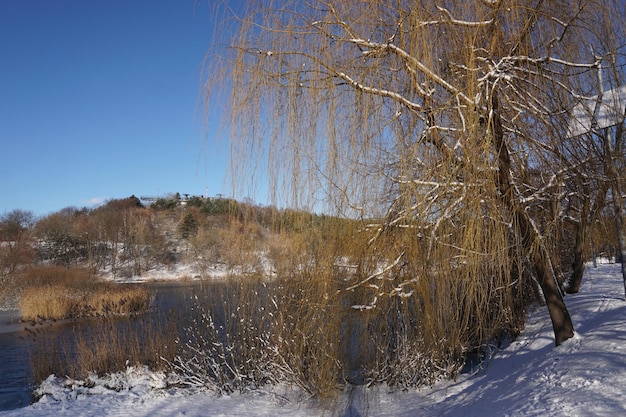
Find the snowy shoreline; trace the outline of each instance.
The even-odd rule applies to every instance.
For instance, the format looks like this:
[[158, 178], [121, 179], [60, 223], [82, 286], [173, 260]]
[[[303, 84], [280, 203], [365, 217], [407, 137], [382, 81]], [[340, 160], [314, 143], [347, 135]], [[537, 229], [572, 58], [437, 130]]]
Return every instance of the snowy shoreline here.
[[547, 311], [540, 306], [529, 312], [526, 327], [517, 340], [504, 349], [496, 352], [479, 373], [472, 375], [462, 375], [455, 381], [442, 381], [431, 388], [397, 393], [385, 386], [370, 388], [348, 386], [335, 403], [322, 405], [315, 401], [288, 401], [289, 394], [263, 391], [219, 397], [209, 392], [167, 387], [167, 376], [141, 368], [129, 368], [126, 372], [92, 380], [87, 383], [50, 377], [39, 388], [42, 399], [25, 408], [0, 412], [1, 417], [76, 416], [110, 416], [125, 415], [130, 417], [183, 415], [188, 416], [310, 416], [315, 415], [360, 416], [412, 416], [416, 415], [475, 416], [607, 416], [626, 415], [626, 306], [619, 264], [604, 264], [594, 268], [588, 266], [581, 293], [565, 297], [576, 327], [576, 336], [556, 348]]

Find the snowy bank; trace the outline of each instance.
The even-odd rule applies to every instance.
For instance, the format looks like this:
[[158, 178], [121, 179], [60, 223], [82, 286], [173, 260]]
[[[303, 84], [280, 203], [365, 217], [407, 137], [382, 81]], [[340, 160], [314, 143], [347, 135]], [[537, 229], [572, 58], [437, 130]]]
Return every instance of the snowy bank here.
[[611, 416], [626, 415], [626, 306], [619, 264], [604, 264], [595, 269], [588, 267], [581, 292], [565, 298], [576, 328], [576, 336], [556, 348], [546, 308], [537, 308], [530, 312], [526, 328], [517, 340], [493, 355], [480, 372], [437, 384], [434, 388], [405, 392], [392, 392], [384, 387], [367, 388], [350, 387], [335, 404], [320, 405], [313, 401], [289, 401], [283, 396], [260, 391], [251, 393], [217, 397], [213, 394], [168, 387], [167, 376], [140, 368], [129, 368], [126, 372], [103, 378], [94, 377], [87, 381], [71, 381], [50, 377], [38, 389], [43, 396], [38, 402], [25, 408], [0, 412], [1, 417], [78, 416], [253, 416], [387, 416]]

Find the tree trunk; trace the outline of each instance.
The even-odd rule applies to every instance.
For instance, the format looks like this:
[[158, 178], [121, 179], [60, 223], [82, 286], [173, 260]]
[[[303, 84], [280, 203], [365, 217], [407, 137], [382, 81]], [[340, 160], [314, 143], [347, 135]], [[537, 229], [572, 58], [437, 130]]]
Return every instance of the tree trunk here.
[[613, 187], [613, 197], [615, 218], [617, 233], [619, 252], [618, 257], [621, 264], [621, 268], [624, 285], [625, 299], [626, 297], [626, 233], [624, 229], [624, 216], [623, 199], [621, 195], [621, 188], [617, 183], [618, 179], [614, 179], [615, 183]]
[[550, 260], [549, 254], [543, 243], [539, 234], [527, 212], [515, 197], [511, 179], [511, 163], [510, 154], [504, 138], [504, 134], [499, 112], [499, 103], [497, 92], [494, 91], [492, 97], [492, 107], [491, 126], [494, 144], [498, 157], [498, 186], [502, 201], [512, 213], [517, 224], [518, 230], [521, 236], [523, 248], [530, 258], [538, 281], [541, 287], [549, 312], [555, 336], [555, 342], [557, 346], [574, 335], [573, 325], [567, 309]]
[[562, 296], [561, 290], [559, 285], [547, 250], [540, 240], [536, 230], [533, 225], [531, 220], [525, 210], [518, 208], [515, 213], [515, 217], [522, 237], [522, 242], [525, 250], [530, 253], [534, 271], [543, 293], [552, 323], [555, 336], [555, 342], [557, 346], [574, 335], [574, 331], [572, 321]]
[[586, 219], [581, 216], [581, 220], [576, 225], [576, 231], [574, 251], [574, 260], [572, 266], [572, 272], [564, 288], [565, 292], [571, 294], [579, 293], [585, 268], [584, 255], [584, 247], [586, 239], [585, 238], [586, 234], [585, 225]]
[[591, 252], [592, 264], [594, 269], [597, 268], [597, 255], [595, 245], [593, 238], [594, 237], [590, 237], [590, 248]]
[[533, 261], [536, 274], [540, 280], [540, 284], [545, 297], [552, 323], [555, 336], [555, 342], [557, 346], [568, 339], [574, 336], [574, 330], [570, 315], [566, 307], [549, 259], [546, 259], [544, 255], [537, 255]]

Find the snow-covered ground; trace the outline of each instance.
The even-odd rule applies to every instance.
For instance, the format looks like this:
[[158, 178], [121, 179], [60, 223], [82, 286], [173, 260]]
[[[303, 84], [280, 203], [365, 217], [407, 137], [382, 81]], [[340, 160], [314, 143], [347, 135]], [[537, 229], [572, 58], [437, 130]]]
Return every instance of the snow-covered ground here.
[[567, 296], [566, 301], [577, 330], [577, 336], [556, 348], [546, 308], [538, 308], [530, 312], [526, 328], [517, 340], [504, 349], [495, 353], [483, 370], [473, 375], [463, 375], [456, 381], [441, 382], [432, 388], [407, 392], [390, 392], [384, 387], [370, 388], [353, 388], [342, 395], [336, 403], [323, 406], [312, 401], [289, 401], [277, 394], [258, 392], [219, 397], [209, 393], [165, 388], [166, 376], [135, 368], [108, 378], [94, 379], [88, 387], [78, 382], [49, 378], [40, 389], [47, 394], [38, 402], [25, 408], [0, 412], [1, 417], [18, 416], [32, 417], [45, 416], [293, 416], [309, 417], [319, 415], [347, 417], [354, 416], [626, 416], [626, 305], [619, 264], [603, 264], [596, 269], [588, 268], [580, 294]]

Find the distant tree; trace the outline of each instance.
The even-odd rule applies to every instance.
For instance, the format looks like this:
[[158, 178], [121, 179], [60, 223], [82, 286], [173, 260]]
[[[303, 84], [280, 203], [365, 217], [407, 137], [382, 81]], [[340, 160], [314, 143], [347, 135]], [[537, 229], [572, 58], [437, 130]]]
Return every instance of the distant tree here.
[[149, 206], [153, 209], [158, 210], [173, 210], [177, 207], [178, 203], [176, 200], [168, 198], [158, 198]]
[[109, 253], [106, 243], [102, 238], [102, 233], [101, 226], [97, 221], [98, 216], [92, 211], [82, 209], [75, 213], [72, 224], [72, 228], [74, 235], [80, 240], [82, 247], [82, 259], [86, 262], [87, 266], [94, 274], [103, 270], [106, 265], [108, 259]]
[[196, 235], [198, 230], [198, 222], [193, 212], [189, 210], [183, 217], [179, 224], [178, 229], [179, 233], [183, 239], [188, 239]]
[[138, 197], [132, 196], [126, 199], [112, 200], [92, 212], [90, 218], [97, 229], [100, 241], [105, 243], [111, 272], [115, 275], [121, 272], [139, 275], [148, 268], [158, 262], [159, 258], [163, 256], [162, 252], [164, 243], [162, 237], [154, 226], [152, 213], [142, 205]]
[[187, 206], [190, 207], [194, 207], [201, 208], [204, 202], [204, 198], [203, 198], [199, 196], [192, 196], [187, 199]]
[[131, 195], [130, 197], [121, 199], [113, 199], [106, 202], [104, 206], [108, 209], [121, 211], [122, 210], [130, 208], [134, 208], [143, 207], [143, 205], [138, 197]]
[[81, 238], [80, 234], [76, 233], [74, 223], [81, 212], [77, 208], [69, 207], [54, 213], [49, 214], [38, 221], [35, 227], [35, 231], [41, 242], [42, 257], [53, 264], [62, 265], [68, 268], [80, 261], [86, 256], [87, 251]]
[[241, 207], [240, 203], [233, 199], [221, 198], [215, 198], [211, 199], [207, 199], [202, 206], [201, 211], [208, 215], [216, 215], [225, 214], [230, 215], [236, 217], [241, 214]]
[[153, 213], [145, 208], [138, 207], [125, 210], [125, 211], [119, 215], [123, 218], [122, 234], [123, 250], [122, 252], [127, 265], [134, 275], [139, 275], [158, 264], [162, 255], [164, 244], [160, 231], [155, 228], [153, 221]]
[[0, 216], [0, 277], [5, 278], [12, 275], [21, 266], [31, 262], [34, 254], [31, 237], [32, 228], [35, 222], [35, 216], [33, 212], [24, 210], [17, 209]]

